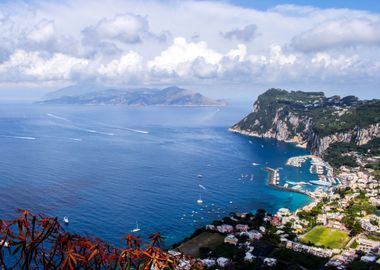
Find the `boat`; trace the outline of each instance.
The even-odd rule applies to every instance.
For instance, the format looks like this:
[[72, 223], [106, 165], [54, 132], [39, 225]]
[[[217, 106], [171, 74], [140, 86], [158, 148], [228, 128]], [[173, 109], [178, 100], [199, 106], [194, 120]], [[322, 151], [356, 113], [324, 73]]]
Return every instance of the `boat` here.
[[203, 202], [202, 197], [201, 199], [201, 195], [200, 193], [199, 198], [197, 201], [198, 204], [202, 204]]
[[65, 224], [69, 224], [69, 219], [66, 215], [63, 219], [63, 220]]
[[319, 180], [315, 181], [311, 181], [309, 182], [315, 185], [326, 186], [332, 186], [332, 184], [330, 182]]
[[0, 240], [0, 247], [3, 247], [8, 248], [9, 246], [9, 242], [4, 240]]
[[199, 178], [203, 178], [203, 175], [202, 174], [198, 174], [197, 177]]
[[141, 230], [138, 225], [138, 223], [136, 220], [136, 228], [135, 228], [131, 231], [135, 233], [137, 232], [140, 232]]
[[255, 166], [259, 166], [261, 164], [253, 162], [252, 165]]

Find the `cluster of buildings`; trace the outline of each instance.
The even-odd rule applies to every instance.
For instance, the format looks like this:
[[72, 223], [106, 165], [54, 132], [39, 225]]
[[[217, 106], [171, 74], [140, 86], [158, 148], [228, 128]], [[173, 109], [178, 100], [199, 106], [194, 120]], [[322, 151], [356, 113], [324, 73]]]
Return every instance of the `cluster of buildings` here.
[[[315, 200], [303, 208], [293, 212], [285, 208], [280, 208], [274, 216], [268, 215], [263, 219], [273, 227], [280, 240], [281, 246], [299, 252], [307, 253], [315, 256], [328, 259], [326, 266], [332, 266], [338, 269], [346, 269], [349, 264], [355, 260], [380, 264], [380, 216], [360, 209], [352, 215], [352, 206], [357, 203], [363, 203], [373, 208], [380, 207], [379, 182], [370, 172], [355, 168], [341, 167], [338, 177], [338, 185], [327, 188], [319, 188], [307, 194]], [[253, 262], [256, 258], [253, 253], [254, 248], [253, 243], [261, 239], [267, 232], [265, 227], [261, 227], [257, 230], [252, 228], [245, 224], [240, 224], [237, 219], [231, 218], [236, 221], [234, 226], [229, 224], [213, 225], [207, 225], [206, 230], [225, 234], [224, 243], [243, 249], [245, 253], [244, 261]], [[340, 231], [352, 236], [346, 245], [339, 248], [319, 247], [302, 242], [302, 236], [316, 225], [322, 226], [334, 230]], [[317, 173], [322, 173], [322, 169], [328, 171], [327, 180], [332, 178], [332, 168], [314, 156], [303, 156], [289, 159], [287, 165], [299, 167], [308, 159], [312, 159], [313, 170]], [[227, 257], [201, 259], [202, 264], [207, 267], [218, 267], [222, 268], [231, 262]], [[347, 225], [347, 215], [356, 222], [360, 224], [360, 232], [353, 235], [351, 227]], [[264, 264], [270, 267], [277, 264], [277, 258], [261, 258]], [[299, 213], [315, 212], [317, 208], [317, 214], [312, 216], [312, 220]]]
[[288, 241], [290, 240], [283, 240], [284, 243], [286, 248], [291, 249], [298, 252], [305, 252], [315, 256], [324, 258], [328, 258], [332, 257], [334, 253], [333, 250], [329, 249], [311, 246], [306, 245], [298, 242]]

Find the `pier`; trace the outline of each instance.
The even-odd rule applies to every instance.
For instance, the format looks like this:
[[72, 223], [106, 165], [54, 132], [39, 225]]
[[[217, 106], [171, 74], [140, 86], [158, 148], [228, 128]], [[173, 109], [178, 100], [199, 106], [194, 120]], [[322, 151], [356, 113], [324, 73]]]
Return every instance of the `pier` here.
[[310, 195], [306, 192], [305, 191], [287, 187], [281, 186], [277, 184], [277, 174], [278, 174], [277, 170], [274, 169], [269, 167], [266, 167], [263, 169], [269, 173], [268, 184], [270, 186], [277, 189], [286, 191], [291, 192], [299, 193], [301, 194], [308, 195], [308, 196]]

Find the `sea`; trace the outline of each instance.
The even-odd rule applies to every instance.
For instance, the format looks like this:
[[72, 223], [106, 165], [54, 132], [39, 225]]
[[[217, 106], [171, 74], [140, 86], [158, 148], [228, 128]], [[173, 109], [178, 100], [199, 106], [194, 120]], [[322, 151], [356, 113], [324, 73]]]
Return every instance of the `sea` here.
[[[252, 138], [229, 132], [228, 128], [246, 115], [251, 108], [239, 104], [222, 107], [141, 107], [26, 104], [0, 104], [0, 219], [9, 219], [17, 216], [16, 209], [26, 209], [62, 219], [67, 215], [71, 221], [64, 230], [98, 237], [117, 245], [122, 245], [124, 236], [137, 226], [142, 230], [138, 233], [145, 239], [151, 233], [159, 232], [164, 236], [166, 245], [175, 243], [190, 235], [196, 229], [233, 212], [254, 212], [261, 207], [274, 214], [281, 206], [294, 210], [310, 202], [306, 195], [273, 189], [267, 185], [268, 174], [263, 170], [267, 166], [280, 169], [280, 178], [292, 181], [317, 180], [316, 176], [310, 174], [308, 168], [287, 167], [285, 163], [289, 157], [308, 154], [306, 150], [293, 145], [268, 139]], [[196, 202], [201, 198], [202, 204]]]

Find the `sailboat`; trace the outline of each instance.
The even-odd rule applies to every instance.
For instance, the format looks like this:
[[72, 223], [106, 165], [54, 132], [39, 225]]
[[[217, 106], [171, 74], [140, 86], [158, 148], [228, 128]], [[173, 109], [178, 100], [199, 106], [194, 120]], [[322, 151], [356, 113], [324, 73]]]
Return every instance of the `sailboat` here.
[[63, 220], [65, 224], [69, 224], [69, 219], [66, 215], [63, 219]]
[[199, 198], [197, 201], [198, 204], [202, 204], [203, 202], [202, 197], [201, 199], [201, 195], [200, 193]]
[[136, 228], [135, 228], [131, 231], [135, 233], [140, 231], [141, 231], [141, 230], [138, 225], [138, 223], [136, 220]]

